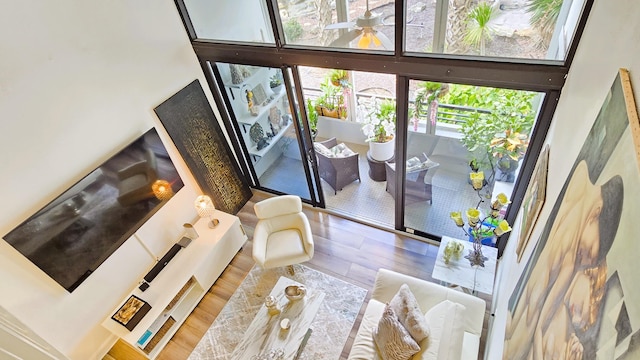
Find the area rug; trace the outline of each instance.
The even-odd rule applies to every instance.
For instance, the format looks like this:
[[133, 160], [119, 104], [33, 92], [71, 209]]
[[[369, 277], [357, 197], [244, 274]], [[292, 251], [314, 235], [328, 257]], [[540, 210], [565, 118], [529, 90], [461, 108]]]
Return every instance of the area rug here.
[[282, 275], [309, 287], [319, 289], [325, 293], [324, 299], [312, 324], [312, 333], [299, 359], [338, 359], [346, 342], [366, 296], [367, 290], [302, 265], [294, 265], [295, 271], [294, 275], [290, 275], [286, 268], [264, 269], [255, 265], [229, 300], [189, 357], [193, 360], [209, 360], [230, 359], [233, 351], [241, 339], [258, 311], [264, 304], [264, 300]]

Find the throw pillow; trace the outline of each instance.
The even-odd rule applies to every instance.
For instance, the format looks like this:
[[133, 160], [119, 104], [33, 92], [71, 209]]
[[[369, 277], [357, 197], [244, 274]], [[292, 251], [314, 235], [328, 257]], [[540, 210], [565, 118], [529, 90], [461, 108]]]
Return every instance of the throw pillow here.
[[408, 331], [416, 342], [420, 342], [429, 336], [429, 327], [422, 311], [414, 295], [407, 284], [402, 284], [398, 291], [390, 301], [389, 305], [397, 315], [400, 322]]
[[320, 143], [314, 143], [314, 148], [316, 151], [317, 152], [327, 157], [333, 157], [331, 150], [330, 150], [324, 145]]
[[334, 157], [339, 157], [339, 158], [351, 156], [355, 153], [350, 149], [344, 143], [340, 143], [332, 148], [331, 149], [334, 155]]
[[377, 346], [380, 357], [384, 360], [406, 360], [410, 358], [420, 350], [419, 346], [400, 322], [392, 308], [387, 304], [380, 320], [377, 326], [372, 333], [374, 342]]
[[427, 321], [430, 327], [430, 336], [420, 343], [421, 350], [413, 359], [432, 360], [460, 360], [462, 355], [462, 347], [464, 336], [464, 312], [466, 308], [464, 305], [447, 300], [445, 300], [430, 309], [425, 315]]

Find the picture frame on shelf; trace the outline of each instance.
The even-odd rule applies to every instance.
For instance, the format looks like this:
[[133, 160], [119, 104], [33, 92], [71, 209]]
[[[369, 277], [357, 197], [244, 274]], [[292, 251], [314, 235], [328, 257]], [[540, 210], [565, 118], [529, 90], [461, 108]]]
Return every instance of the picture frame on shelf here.
[[260, 106], [264, 105], [264, 104], [267, 99], [267, 95], [264, 88], [262, 84], [258, 84], [252, 89], [253, 95], [254, 104]]
[[131, 332], [135, 327], [149, 311], [151, 307], [148, 303], [135, 295], [131, 295], [126, 301], [111, 318], [123, 326]]

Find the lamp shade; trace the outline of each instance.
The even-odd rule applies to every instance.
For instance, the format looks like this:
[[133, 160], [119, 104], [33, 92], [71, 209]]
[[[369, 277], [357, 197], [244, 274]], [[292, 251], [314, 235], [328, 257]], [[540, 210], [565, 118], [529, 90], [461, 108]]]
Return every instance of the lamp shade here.
[[164, 180], [156, 180], [152, 185], [152, 190], [155, 197], [161, 201], [165, 200], [169, 200], [174, 194], [171, 185], [168, 181]]
[[214, 205], [210, 197], [206, 195], [199, 195], [196, 199], [194, 204], [197, 212], [200, 217], [209, 217], [213, 216], [215, 209]]

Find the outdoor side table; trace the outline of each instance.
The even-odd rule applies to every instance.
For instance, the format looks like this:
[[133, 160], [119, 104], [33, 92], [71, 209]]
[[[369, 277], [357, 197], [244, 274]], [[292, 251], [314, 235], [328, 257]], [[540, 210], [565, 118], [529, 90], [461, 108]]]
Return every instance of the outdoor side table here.
[[[367, 159], [369, 166], [369, 170], [368, 174], [371, 179], [375, 181], [386, 181], [385, 161], [379, 161], [372, 158], [371, 157], [369, 152], [367, 152]], [[395, 157], [390, 158], [392, 159], [385, 160], [388, 161], [392, 161]]]

